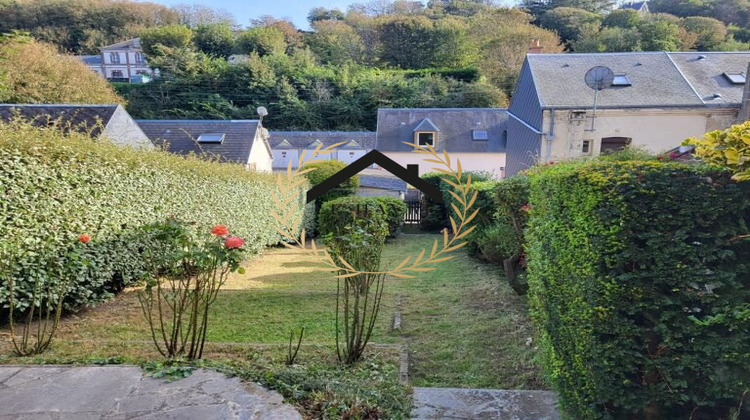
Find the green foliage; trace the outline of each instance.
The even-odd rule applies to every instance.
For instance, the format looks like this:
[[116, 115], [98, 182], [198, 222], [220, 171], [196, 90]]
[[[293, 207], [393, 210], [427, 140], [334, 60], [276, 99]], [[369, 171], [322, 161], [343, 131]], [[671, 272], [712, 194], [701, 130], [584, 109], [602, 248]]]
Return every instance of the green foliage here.
[[607, 27], [598, 32], [590, 32], [582, 33], [580, 37], [572, 44], [572, 49], [576, 52], [626, 52], [641, 51], [641, 35], [637, 29], [626, 29], [618, 27]]
[[579, 38], [582, 32], [588, 28], [598, 29], [600, 25], [601, 16], [595, 13], [586, 10], [569, 7], [558, 7], [547, 12], [542, 15], [539, 21], [542, 27], [557, 32], [560, 37], [565, 41], [571, 42]]
[[630, 29], [637, 28], [642, 19], [641, 15], [638, 11], [631, 9], [620, 9], [618, 10], [613, 10], [604, 17], [602, 24], [605, 27], [614, 27], [626, 29]]
[[159, 46], [173, 49], [185, 48], [192, 45], [193, 36], [193, 32], [188, 26], [177, 24], [163, 26], [146, 29], [140, 35], [140, 40], [143, 51], [150, 56], [154, 56], [161, 55]]
[[236, 41], [236, 49], [238, 53], [245, 54], [256, 53], [261, 56], [276, 54], [283, 54], [287, 48], [287, 44], [283, 33], [280, 29], [270, 26], [265, 27], [252, 27], [239, 34]]
[[179, 22], [179, 17], [177, 12], [163, 5], [151, 2], [92, 0], [41, 1], [22, 0], [18, 1], [0, 1], [0, 33], [9, 33], [15, 31], [28, 31], [35, 39], [56, 45], [60, 51], [65, 51], [74, 54], [100, 54], [99, 48], [137, 36], [142, 29]]
[[[120, 147], [76, 132], [65, 134], [56, 126], [37, 128], [25, 123], [14, 122], [0, 125], [0, 195], [6, 198], [0, 201], [0, 242], [16, 243], [11, 255], [14, 265], [0, 285], [0, 305], [8, 307], [7, 276], [15, 278], [17, 307], [22, 311], [29, 307], [35, 279], [40, 278], [49, 286], [61, 281], [54, 270], [45, 268], [42, 258], [61, 257], [80, 234], [88, 234], [92, 240], [87, 245], [87, 259], [91, 261], [89, 269], [82, 271], [71, 280], [71, 289], [65, 303], [67, 309], [73, 310], [102, 301], [123, 287], [141, 278], [145, 269], [142, 254], [147, 241], [139, 231], [142, 226], [162, 221], [173, 215], [194, 223], [193, 229], [205, 230], [218, 223], [231, 225], [233, 233], [247, 240], [246, 248], [249, 253], [257, 253], [266, 246], [278, 243], [281, 237], [274, 228], [277, 223], [271, 214], [276, 209], [270, 194], [277, 190], [275, 176], [250, 172], [239, 165], [209, 163], [194, 157], [181, 157], [158, 151], [146, 151]], [[300, 204], [304, 196], [300, 190]]]
[[143, 227], [143, 235], [146, 239], [146, 246], [142, 253], [145, 270], [145, 288], [139, 292], [138, 297], [144, 315], [148, 323], [154, 344], [161, 355], [169, 359], [186, 356], [188, 360], [201, 359], [208, 329], [208, 317], [210, 310], [229, 274], [234, 272], [245, 273], [242, 267], [244, 239], [231, 235], [226, 225], [219, 225], [199, 235], [192, 232], [188, 223], [171, 218], [165, 222], [159, 222]]
[[683, 144], [695, 146], [695, 155], [708, 163], [729, 169], [733, 174], [733, 179], [740, 181], [750, 181], [750, 120], [740, 124], [734, 125], [723, 131], [717, 130], [706, 133], [702, 139], [693, 138], [687, 139]]
[[330, 234], [338, 235], [343, 227], [353, 225], [358, 217], [365, 217], [372, 220], [375, 224], [385, 226], [387, 234], [394, 236], [398, 233], [403, 223], [403, 217], [406, 209], [403, 201], [387, 197], [371, 197], [349, 196], [327, 201], [323, 203], [318, 216], [317, 223], [318, 232], [324, 235]]
[[234, 47], [234, 35], [230, 26], [223, 23], [213, 23], [215, 24], [200, 25], [195, 29], [194, 38], [194, 42], [197, 49], [209, 55], [216, 57], [227, 57], [232, 54]]
[[641, 48], [645, 51], [675, 51], [679, 50], [681, 44], [680, 35], [680, 30], [678, 24], [662, 16], [657, 16], [645, 20], [640, 24], [638, 29], [641, 34]]
[[[313, 169], [311, 171], [304, 174], [313, 186], [317, 185], [326, 180], [346, 167], [346, 163], [336, 160], [322, 160], [322, 161], [306, 164], [300, 169], [303, 170]], [[355, 175], [347, 180], [343, 183], [327, 192], [316, 199], [317, 202], [322, 203], [338, 198], [354, 195], [359, 186], [359, 176]]]
[[731, 182], [728, 173], [701, 166], [671, 163], [586, 161], [548, 166], [531, 172], [531, 217], [527, 234], [529, 301], [540, 336], [543, 363], [569, 417], [581, 419], [618, 418], [732, 418], [749, 386], [750, 347], [747, 309], [750, 304], [750, 242], [739, 240], [749, 232], [750, 206], [748, 185]]
[[[422, 200], [420, 220], [422, 229], [428, 231], [437, 231], [442, 229], [449, 224], [447, 217], [446, 209], [444, 205], [423, 194]], [[430, 172], [422, 175], [421, 178], [426, 182], [439, 189], [444, 182], [442, 180], [443, 174], [436, 172]]]
[[697, 38], [695, 48], [700, 51], [709, 51], [717, 49], [720, 44], [724, 42], [727, 36], [727, 27], [719, 20], [707, 17], [693, 16], [682, 19], [682, 27], [689, 33], [695, 34]]
[[25, 36], [0, 34], [0, 103], [123, 103], [122, 99], [117, 95], [107, 81], [88, 69], [78, 58], [61, 54], [51, 45], [34, 41]]

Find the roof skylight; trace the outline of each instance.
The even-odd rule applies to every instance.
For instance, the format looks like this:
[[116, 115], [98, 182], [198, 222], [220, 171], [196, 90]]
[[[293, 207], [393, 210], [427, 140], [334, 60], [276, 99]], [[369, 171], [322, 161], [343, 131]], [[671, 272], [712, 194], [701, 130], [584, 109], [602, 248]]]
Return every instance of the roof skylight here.
[[745, 84], [746, 78], [745, 74], [743, 73], [728, 73], [724, 72], [723, 75], [730, 83], [739, 85], [740, 84]]
[[224, 139], [225, 135], [225, 133], [204, 133], [199, 136], [197, 140], [200, 143], [222, 143]]
[[472, 130], [472, 140], [488, 140], [488, 132], [485, 130]]
[[612, 86], [631, 86], [632, 84], [628, 77], [624, 74], [616, 74], [613, 79]]

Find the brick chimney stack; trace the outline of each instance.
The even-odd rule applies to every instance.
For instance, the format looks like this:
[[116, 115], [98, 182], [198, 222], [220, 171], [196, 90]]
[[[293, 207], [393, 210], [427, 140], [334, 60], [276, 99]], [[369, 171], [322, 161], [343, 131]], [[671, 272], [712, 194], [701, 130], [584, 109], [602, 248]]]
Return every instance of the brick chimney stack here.
[[750, 120], [750, 63], [748, 63], [748, 68], [745, 74], [745, 83], [743, 89], [742, 99], [741, 106], [737, 119], [739, 123], [743, 123], [748, 120]]
[[528, 50], [528, 54], [538, 54], [542, 52], [542, 47], [539, 39], [534, 39], [531, 44], [531, 45]]

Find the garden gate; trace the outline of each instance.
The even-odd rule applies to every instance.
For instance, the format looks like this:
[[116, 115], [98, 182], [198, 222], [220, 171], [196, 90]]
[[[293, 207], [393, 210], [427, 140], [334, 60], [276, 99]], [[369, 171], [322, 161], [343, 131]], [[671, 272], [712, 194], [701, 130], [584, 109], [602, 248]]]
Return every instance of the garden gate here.
[[405, 202], [407, 206], [407, 209], [404, 220], [404, 224], [419, 227], [421, 220], [421, 192], [417, 190], [408, 191], [405, 197]]

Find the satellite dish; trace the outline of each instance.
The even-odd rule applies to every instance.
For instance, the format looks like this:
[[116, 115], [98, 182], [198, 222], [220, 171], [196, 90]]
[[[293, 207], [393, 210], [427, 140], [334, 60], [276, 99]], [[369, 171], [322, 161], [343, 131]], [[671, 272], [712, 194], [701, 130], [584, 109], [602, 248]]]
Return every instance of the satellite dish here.
[[599, 91], [610, 87], [614, 80], [614, 72], [610, 68], [602, 66], [597, 66], [590, 69], [586, 74], [584, 79], [587, 86], [594, 90]]
[[261, 117], [267, 116], [268, 114], [268, 112], [266, 108], [262, 106], [261, 106], [257, 108], [257, 114]]
[[594, 98], [593, 113], [591, 117], [591, 128], [585, 131], [595, 131], [595, 124], [598, 95], [599, 91], [609, 88], [612, 84], [614, 80], [614, 73], [610, 68], [603, 66], [596, 66], [587, 71], [584, 80], [588, 87], [594, 90]]

